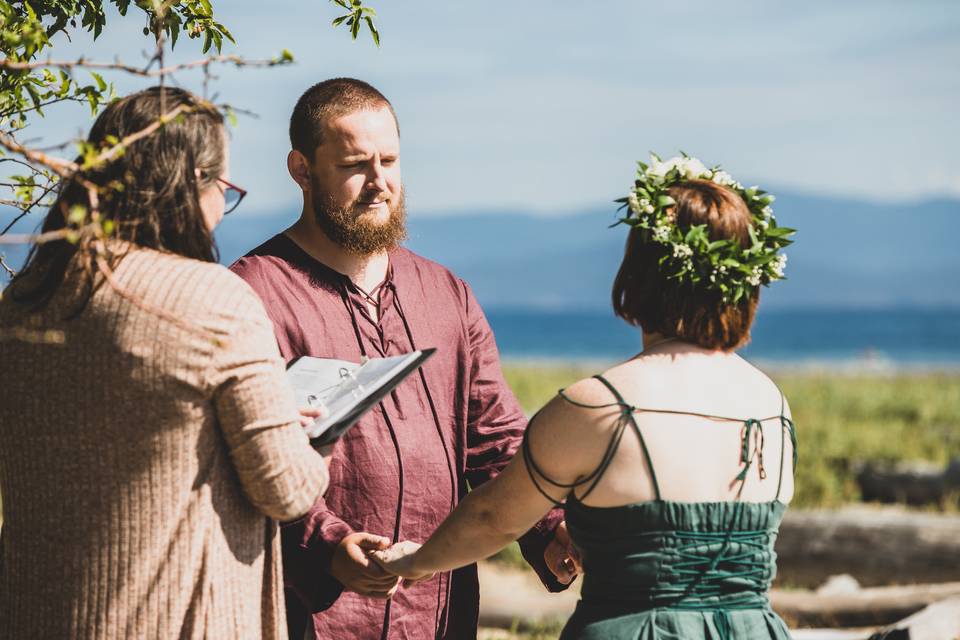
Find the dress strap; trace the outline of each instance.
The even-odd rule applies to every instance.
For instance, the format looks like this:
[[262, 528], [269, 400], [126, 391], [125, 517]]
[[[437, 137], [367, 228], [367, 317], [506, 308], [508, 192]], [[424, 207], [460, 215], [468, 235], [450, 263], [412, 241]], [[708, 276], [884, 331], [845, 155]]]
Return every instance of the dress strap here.
[[[621, 417], [622, 421], [629, 420], [640, 442], [644, 456], [650, 471], [650, 475], [657, 501], [661, 499], [661, 494], [653, 463], [647, 445], [640, 429], [635, 419], [634, 412], [634, 407], [626, 402], [618, 390], [605, 378], [602, 375], [598, 374], [593, 377], [603, 383], [616, 399], [618, 405], [621, 409]], [[587, 493], [591, 492], [594, 486], [591, 486]], [[586, 498], [586, 493], [580, 499]]]
[[[577, 479], [570, 483], [565, 483], [554, 480], [549, 476], [538, 466], [533, 457], [529, 442], [529, 433], [539, 413], [538, 411], [530, 420], [522, 438], [521, 449], [528, 474], [536, 489], [548, 500], [556, 506], [562, 506], [563, 502], [555, 499], [544, 487], [541, 481], [554, 487], [566, 490], [568, 494], [575, 488], [592, 481], [587, 493], [594, 488], [615, 454], [621, 440], [624, 431], [625, 421], [619, 421], [610, 442], [598, 467], [588, 475]], [[571, 400], [560, 390], [559, 395], [564, 399], [579, 406], [593, 408], [604, 408], [617, 405], [603, 405], [599, 406], [585, 405]]]
[[781, 413], [779, 418], [781, 425], [781, 443], [780, 466], [776, 496], [775, 500], [779, 500], [781, 492], [784, 469], [785, 457], [785, 448], [786, 436], [789, 435], [792, 448], [792, 455], [793, 469], [796, 469], [798, 460], [797, 439], [795, 427], [791, 419], [785, 416], [785, 396], [781, 390]]

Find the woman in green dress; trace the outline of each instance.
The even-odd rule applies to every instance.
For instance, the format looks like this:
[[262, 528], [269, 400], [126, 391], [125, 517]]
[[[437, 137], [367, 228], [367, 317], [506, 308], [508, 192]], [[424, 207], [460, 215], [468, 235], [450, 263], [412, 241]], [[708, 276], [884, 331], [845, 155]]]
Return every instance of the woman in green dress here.
[[408, 541], [375, 556], [387, 570], [412, 581], [486, 558], [525, 532], [555, 504], [564, 504], [567, 529], [577, 551], [573, 559], [583, 570], [582, 598], [560, 637], [564, 640], [790, 638], [785, 624], [770, 608], [767, 593], [775, 574], [774, 539], [793, 490], [796, 442], [787, 401], [769, 378], [734, 352], [748, 341], [762, 286], [782, 277], [785, 259], [781, 252], [793, 230], [777, 227], [769, 205], [774, 198], [755, 188], [746, 189], [717, 167], [710, 170], [686, 155], [664, 162], [654, 156], [649, 165], [641, 164], [634, 187], [623, 201], [627, 211], [623, 221], [631, 226], [623, 261], [612, 291], [616, 314], [642, 329], [643, 351], [600, 374], [565, 388], [532, 419], [520, 455], [494, 480], [473, 491], [422, 546]]

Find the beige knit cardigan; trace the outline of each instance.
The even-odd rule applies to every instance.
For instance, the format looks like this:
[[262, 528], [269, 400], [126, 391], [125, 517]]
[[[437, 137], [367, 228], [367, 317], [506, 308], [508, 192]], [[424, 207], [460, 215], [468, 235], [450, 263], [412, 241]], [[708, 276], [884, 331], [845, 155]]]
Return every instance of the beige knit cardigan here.
[[77, 318], [63, 321], [65, 285], [44, 311], [32, 314], [6, 296], [0, 301], [0, 491], [3, 513], [0, 565], [0, 638], [286, 638], [278, 530], [274, 519], [287, 520], [302, 516], [326, 487], [328, 476], [322, 458], [311, 448], [301, 428], [270, 323], [258, 298], [240, 278], [219, 266], [139, 248], [123, 259], [115, 273], [125, 296], [105, 284]]

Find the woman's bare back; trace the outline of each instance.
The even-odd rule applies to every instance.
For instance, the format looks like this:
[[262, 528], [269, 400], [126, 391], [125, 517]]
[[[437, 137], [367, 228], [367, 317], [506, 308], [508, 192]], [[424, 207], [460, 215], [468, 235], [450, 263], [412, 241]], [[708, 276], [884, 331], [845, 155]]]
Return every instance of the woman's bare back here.
[[[746, 478], [740, 499], [754, 503], [776, 499], [783, 451], [782, 483], [778, 499], [788, 503], [793, 493], [792, 451], [789, 434], [780, 419], [781, 412], [789, 419], [789, 409], [775, 384], [763, 373], [735, 354], [711, 351], [677, 341], [668, 341], [606, 371], [603, 376], [623, 397], [625, 403], [633, 407], [632, 414], [645, 441], [662, 499], [681, 502], [734, 501], [741, 486], [735, 479], [743, 468], [742, 449], [748, 418], [760, 421], [760, 427], [750, 427], [748, 453], [756, 456]], [[603, 477], [582, 501], [589, 506], [607, 507], [651, 500], [657, 498], [652, 476], [639, 439], [630, 423]], [[567, 393], [578, 402], [597, 405], [617, 402], [613, 392], [598, 379], [587, 379], [569, 388]], [[607, 423], [613, 432], [617, 408], [593, 411], [596, 419]], [[578, 498], [584, 497], [591, 485], [587, 483], [574, 491]], [[732, 418], [726, 421], [705, 416]]]

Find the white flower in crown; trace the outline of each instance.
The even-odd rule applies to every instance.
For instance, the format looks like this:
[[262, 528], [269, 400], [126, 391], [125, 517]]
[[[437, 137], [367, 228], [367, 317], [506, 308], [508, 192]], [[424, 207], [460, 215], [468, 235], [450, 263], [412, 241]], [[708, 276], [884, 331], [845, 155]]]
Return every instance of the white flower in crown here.
[[784, 254], [779, 254], [771, 263], [771, 268], [775, 277], [779, 279], [784, 277], [784, 273], [787, 260], [787, 256]]
[[731, 175], [725, 171], [721, 170], [718, 170], [713, 173], [712, 180], [715, 183], [722, 186], [728, 186], [734, 184], [735, 181]]
[[663, 184], [666, 175], [672, 167], [672, 166], [660, 161], [655, 158], [651, 157], [651, 162], [645, 172], [646, 178], [655, 184]]
[[709, 173], [709, 170], [703, 165], [701, 161], [695, 158], [686, 157], [688, 158], [682, 158], [682, 163], [678, 165], [678, 166], [686, 179], [697, 179]]
[[[646, 230], [646, 240], [665, 246], [677, 272], [672, 276], [690, 285], [722, 292], [725, 302], [737, 302], [750, 288], [761, 286], [783, 277], [787, 257], [777, 252], [790, 243], [794, 230], [777, 226], [771, 206], [775, 198], [756, 187], [746, 188], [718, 165], [708, 169], [699, 159], [682, 155], [663, 160], [652, 153], [649, 165], [641, 165], [634, 187], [627, 196], [618, 200], [631, 212], [623, 222]], [[744, 249], [735, 243], [696, 243], [690, 246], [683, 240], [685, 229], [679, 229], [668, 213], [670, 207], [676, 205], [668, 190], [675, 184], [694, 179], [709, 180], [736, 193], [744, 202], [752, 214], [754, 235], [752, 246]], [[763, 264], [749, 268], [749, 265], [760, 257]], [[708, 276], [702, 279], [698, 275], [705, 272]]]
[[689, 245], [685, 244], [675, 244], [673, 247], [673, 256], [680, 258], [690, 258], [693, 254], [693, 250]]
[[681, 156], [677, 156], [664, 161], [660, 161], [653, 157], [651, 159], [651, 164], [646, 172], [647, 176], [653, 178], [655, 182], [660, 183], [671, 170], [676, 169], [681, 176], [686, 179], [696, 179], [710, 172], [702, 162], [695, 158]]

